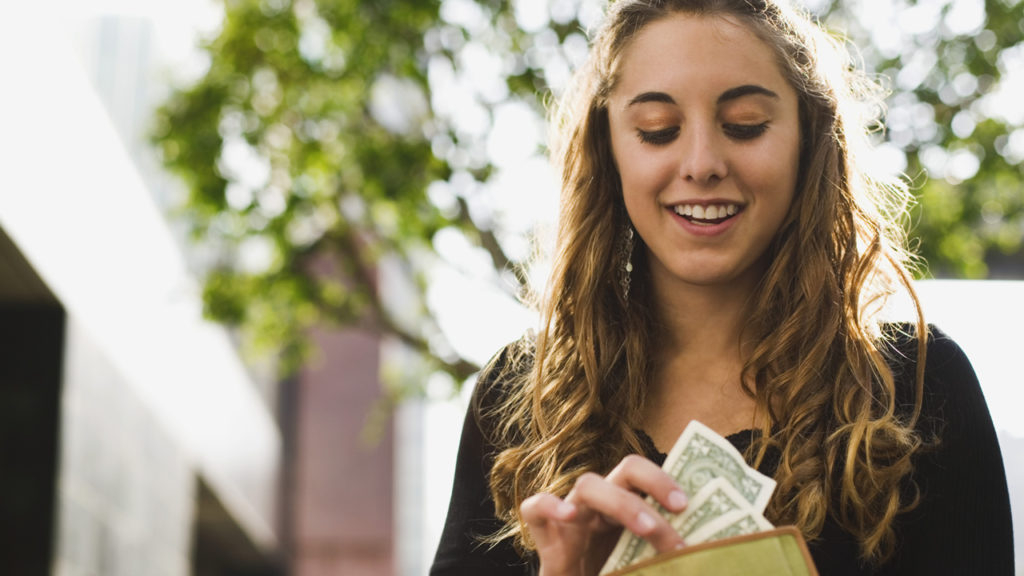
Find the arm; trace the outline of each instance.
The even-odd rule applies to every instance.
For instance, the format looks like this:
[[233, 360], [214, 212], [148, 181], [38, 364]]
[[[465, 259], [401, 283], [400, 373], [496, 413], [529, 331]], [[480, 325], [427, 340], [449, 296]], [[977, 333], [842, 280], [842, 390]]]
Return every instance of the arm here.
[[[626, 457], [606, 478], [593, 473], [581, 475], [571, 492], [563, 499], [551, 494], [536, 494], [525, 500], [520, 509], [530, 535], [537, 546], [541, 574], [559, 574], [596, 573], [610, 551], [622, 527], [626, 526], [649, 541], [660, 551], [671, 550], [683, 543], [666, 520], [636, 493], [641, 492], [654, 495], [666, 508], [678, 512], [685, 508], [686, 500], [676, 483], [659, 467], [645, 458]], [[488, 480], [496, 449], [487, 440], [487, 423], [478, 416], [501, 401], [506, 382], [501, 381], [510, 351], [507, 347], [481, 374], [463, 428], [448, 515], [431, 571], [432, 576], [479, 574], [505, 576], [531, 574], [534, 567], [517, 554], [510, 541], [505, 540], [494, 546], [480, 541], [479, 536], [492, 535], [503, 526], [496, 517]]]
[[492, 574], [496, 576], [516, 576], [530, 573], [530, 567], [516, 552], [508, 540], [493, 547], [480, 541], [479, 537], [494, 534], [503, 525], [496, 517], [487, 479], [493, 459], [493, 447], [486, 443], [477, 415], [480, 404], [486, 401], [486, 391], [492, 387], [491, 376], [501, 372], [492, 366], [479, 377], [464, 423], [457, 459], [449, 510], [439, 545], [430, 572], [431, 576], [452, 576], [466, 574]]
[[919, 428], [925, 431], [925, 441], [932, 432], [938, 436], [938, 444], [918, 457], [914, 476], [921, 491], [921, 501], [917, 508], [898, 520], [899, 540], [895, 558], [884, 574], [965, 574], [1012, 575], [1014, 570], [1012, 528], [1006, 479], [997, 438], [983, 394], [972, 366], [959, 346], [940, 331], [933, 329], [928, 345], [922, 418]]

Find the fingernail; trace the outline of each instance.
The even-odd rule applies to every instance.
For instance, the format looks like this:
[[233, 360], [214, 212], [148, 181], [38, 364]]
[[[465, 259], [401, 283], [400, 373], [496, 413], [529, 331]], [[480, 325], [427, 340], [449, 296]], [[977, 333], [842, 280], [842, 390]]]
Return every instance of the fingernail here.
[[680, 541], [679, 543], [675, 545], [675, 549], [678, 550], [680, 550], [686, 547], [687, 546], [685, 542], [684, 541]]
[[575, 511], [575, 507], [573, 504], [566, 502], [561, 502], [558, 506], [556, 511], [559, 516], [563, 519], [568, 519]]
[[655, 528], [656, 524], [655, 518], [645, 511], [640, 511], [637, 516], [637, 525], [640, 532], [647, 533]]
[[670, 508], [674, 510], [679, 510], [685, 507], [688, 502], [687, 496], [681, 490], [673, 490], [668, 496], [668, 503]]

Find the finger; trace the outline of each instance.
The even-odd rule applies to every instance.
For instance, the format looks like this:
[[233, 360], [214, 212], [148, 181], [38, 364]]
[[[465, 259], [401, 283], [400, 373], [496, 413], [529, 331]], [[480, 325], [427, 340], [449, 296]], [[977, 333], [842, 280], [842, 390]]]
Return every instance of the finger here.
[[524, 500], [520, 506], [520, 515], [528, 525], [542, 527], [551, 521], [572, 521], [578, 513], [575, 505], [548, 493], [538, 493]]
[[536, 548], [537, 555], [541, 565], [541, 574], [574, 574], [578, 572], [585, 542], [581, 537], [582, 531], [578, 521], [579, 513], [577, 507], [551, 494], [539, 493], [524, 500], [520, 506], [520, 514], [526, 525], [526, 529]]
[[616, 468], [612, 470], [607, 477], [610, 482], [628, 489], [649, 495], [671, 512], [678, 513], [684, 510], [688, 503], [688, 497], [670, 475], [652, 461], [637, 455], [629, 455], [624, 458]]
[[608, 519], [621, 525], [651, 543], [658, 552], [673, 550], [683, 545], [683, 539], [660, 514], [637, 494], [596, 474], [588, 473], [580, 476], [567, 500], [578, 507], [591, 509]]

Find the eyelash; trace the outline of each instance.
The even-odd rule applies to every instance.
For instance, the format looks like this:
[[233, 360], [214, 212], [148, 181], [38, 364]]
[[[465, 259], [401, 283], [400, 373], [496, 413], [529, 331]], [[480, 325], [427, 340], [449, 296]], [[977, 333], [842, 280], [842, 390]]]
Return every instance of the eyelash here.
[[[762, 135], [768, 128], [768, 121], [763, 123], [750, 125], [744, 124], [724, 124], [723, 129], [727, 136], [735, 140], [752, 140]], [[638, 129], [637, 134], [640, 141], [645, 144], [660, 145], [668, 144], [675, 139], [679, 132], [678, 126], [654, 131], [646, 131]]]
[[673, 127], [654, 131], [637, 130], [638, 137], [641, 142], [646, 144], [661, 145], [667, 144], [676, 138], [679, 132], [679, 127]]
[[728, 124], [724, 125], [724, 130], [729, 137], [738, 140], [752, 140], [762, 135], [768, 129], [768, 122], [764, 122], [759, 124]]

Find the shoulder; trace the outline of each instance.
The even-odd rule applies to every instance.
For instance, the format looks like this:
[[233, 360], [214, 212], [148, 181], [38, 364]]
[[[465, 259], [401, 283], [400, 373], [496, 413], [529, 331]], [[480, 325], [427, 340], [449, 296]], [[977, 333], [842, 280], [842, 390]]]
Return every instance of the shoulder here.
[[[925, 336], [926, 343], [924, 373], [924, 399], [955, 396], [980, 393], [974, 369], [962, 348], [940, 328], [929, 324]], [[886, 356], [897, 384], [897, 394], [902, 397], [913, 392], [919, 360], [918, 353], [920, 339], [911, 323], [890, 323], [883, 326], [883, 352]]]
[[532, 334], [528, 334], [519, 339], [506, 345], [497, 352], [481, 370], [477, 377], [470, 403], [470, 409], [477, 424], [485, 434], [494, 427], [489, 424], [506, 409], [509, 401], [525, 384], [533, 368], [535, 348], [535, 341]]
[[[945, 438], [981, 427], [991, 427], [991, 420], [983, 392], [972, 365], [966, 354], [956, 341], [937, 326], [929, 325], [926, 337], [926, 357], [924, 367], [923, 388], [920, 392], [920, 417], [917, 428], [925, 440]], [[905, 414], [911, 413], [918, 395], [917, 378], [919, 340], [911, 324], [886, 324], [883, 329], [883, 351], [893, 372], [896, 388], [895, 392], [899, 410]]]
[[[979, 381], [965, 352], [950, 336], [935, 326], [929, 326], [920, 413], [917, 428], [925, 444], [915, 456], [913, 479], [918, 500], [915, 508], [899, 519], [902, 547], [892, 567], [883, 574], [966, 573], [1010, 573], [1004, 569], [1012, 565], [1012, 532], [1005, 475], [998, 440]], [[886, 345], [897, 386], [897, 398], [912, 398], [916, 389], [917, 337], [904, 324], [902, 333], [887, 340]], [[909, 405], [900, 404], [907, 414]]]
[[[882, 331], [883, 350], [888, 354], [890, 361], [894, 368], [906, 368], [905, 364], [914, 364], [916, 360], [919, 338], [914, 324], [903, 322], [891, 322], [882, 325]], [[933, 324], [928, 324], [926, 336], [928, 361], [925, 368], [937, 368], [951, 361], [967, 362], [966, 356], [956, 342], [940, 328]]]

